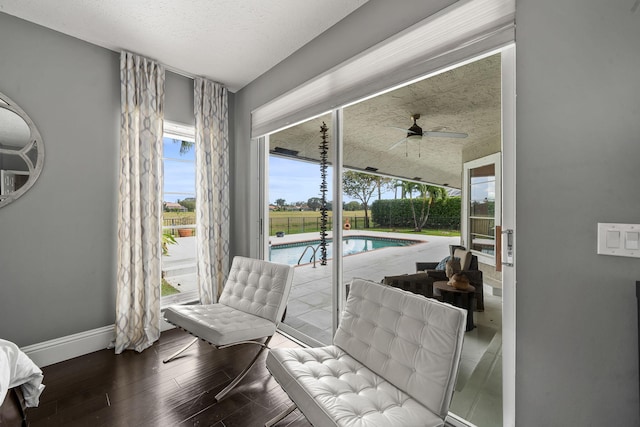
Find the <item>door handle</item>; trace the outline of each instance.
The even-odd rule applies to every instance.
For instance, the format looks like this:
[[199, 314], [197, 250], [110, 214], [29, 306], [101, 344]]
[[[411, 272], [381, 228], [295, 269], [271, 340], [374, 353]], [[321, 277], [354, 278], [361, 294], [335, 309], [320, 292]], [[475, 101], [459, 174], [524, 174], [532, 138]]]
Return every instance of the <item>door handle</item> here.
[[501, 262], [503, 266], [514, 266], [514, 244], [513, 246], [514, 231], [510, 229], [508, 230], [502, 230], [502, 236], [503, 242], [502, 247]]

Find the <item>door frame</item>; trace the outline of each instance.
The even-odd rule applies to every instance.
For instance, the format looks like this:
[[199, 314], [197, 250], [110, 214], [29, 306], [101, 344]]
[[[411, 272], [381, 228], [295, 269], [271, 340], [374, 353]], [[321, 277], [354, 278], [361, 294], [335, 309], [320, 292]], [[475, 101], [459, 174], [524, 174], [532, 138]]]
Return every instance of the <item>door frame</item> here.
[[502, 316], [502, 338], [503, 364], [502, 368], [503, 378], [502, 382], [503, 388], [502, 396], [503, 404], [503, 427], [515, 427], [516, 411], [516, 285], [517, 248], [516, 217], [516, 46], [513, 44], [502, 49], [502, 203], [502, 253], [507, 249], [507, 232], [512, 230], [512, 257], [510, 265], [500, 260], [502, 267], [502, 295], [503, 301]]

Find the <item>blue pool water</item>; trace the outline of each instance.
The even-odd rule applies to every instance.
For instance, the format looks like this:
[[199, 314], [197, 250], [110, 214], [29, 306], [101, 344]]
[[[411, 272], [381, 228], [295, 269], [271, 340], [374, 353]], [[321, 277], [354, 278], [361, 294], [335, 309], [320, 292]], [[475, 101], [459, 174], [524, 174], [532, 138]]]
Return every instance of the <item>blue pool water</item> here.
[[[343, 255], [350, 255], [388, 247], [394, 247], [409, 246], [420, 242], [420, 241], [401, 239], [395, 239], [366, 236], [356, 236], [343, 239]], [[315, 250], [319, 245], [321, 240], [315, 240], [288, 244], [272, 245], [270, 248], [270, 255], [269, 259], [274, 262], [282, 263], [292, 265], [297, 265], [299, 259], [306, 247], [311, 245]], [[312, 256], [313, 252], [310, 248], [306, 253], [300, 264], [304, 264], [312, 262]], [[327, 259], [332, 257], [331, 239], [327, 239]], [[320, 248], [316, 253], [316, 261], [320, 261]]]

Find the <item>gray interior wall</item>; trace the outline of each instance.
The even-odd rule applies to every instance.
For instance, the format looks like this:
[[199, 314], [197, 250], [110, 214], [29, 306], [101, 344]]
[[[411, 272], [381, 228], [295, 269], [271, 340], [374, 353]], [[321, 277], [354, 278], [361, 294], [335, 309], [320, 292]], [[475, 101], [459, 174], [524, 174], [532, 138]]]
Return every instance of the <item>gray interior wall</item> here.
[[639, 413], [638, 345], [635, 281], [640, 279], [640, 259], [596, 255], [596, 223], [601, 222], [640, 223], [639, 169], [640, 151], [640, 10], [632, 14], [633, 0], [518, 0], [517, 7], [517, 322], [516, 398], [518, 426], [640, 426]]
[[412, 25], [455, 2], [455, 0], [403, 0], [402, 4], [385, 0], [369, 0], [367, 3], [273, 68], [236, 93], [235, 102], [235, 118], [232, 126], [234, 134], [231, 156], [232, 160], [231, 199], [232, 210], [231, 253], [235, 255], [258, 256], [259, 232], [257, 214], [261, 208], [258, 201], [259, 177], [258, 148], [250, 142], [251, 111], [269, 101]]
[[[46, 154], [43, 171], [35, 186], [15, 202], [0, 209], [0, 337], [24, 346], [113, 324], [115, 309], [116, 215], [120, 105], [119, 54], [0, 13], [0, 90], [21, 106], [36, 124], [43, 138]], [[166, 118], [193, 124], [193, 91], [191, 79], [167, 74]]]

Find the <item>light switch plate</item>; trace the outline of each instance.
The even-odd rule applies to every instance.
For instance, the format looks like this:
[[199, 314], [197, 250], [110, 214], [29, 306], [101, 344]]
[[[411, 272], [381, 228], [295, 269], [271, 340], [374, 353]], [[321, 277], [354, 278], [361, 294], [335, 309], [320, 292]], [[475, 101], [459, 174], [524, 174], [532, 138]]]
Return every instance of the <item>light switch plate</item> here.
[[635, 257], [640, 258], [640, 251], [638, 239], [640, 231], [640, 224], [601, 223], [598, 223], [597, 254], [630, 257]]
[[625, 249], [633, 250], [637, 250], [640, 249], [640, 232], [636, 231], [627, 231], [625, 234]]

